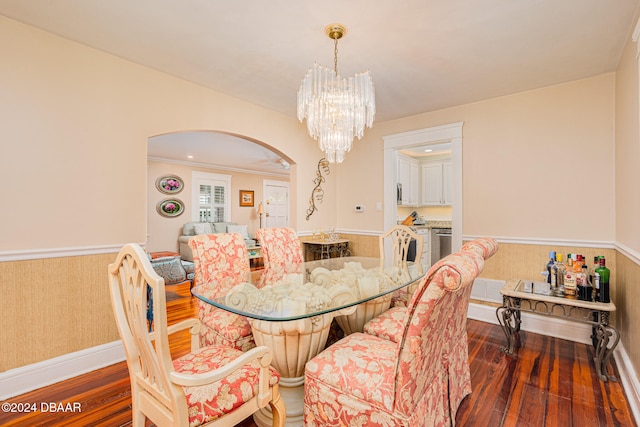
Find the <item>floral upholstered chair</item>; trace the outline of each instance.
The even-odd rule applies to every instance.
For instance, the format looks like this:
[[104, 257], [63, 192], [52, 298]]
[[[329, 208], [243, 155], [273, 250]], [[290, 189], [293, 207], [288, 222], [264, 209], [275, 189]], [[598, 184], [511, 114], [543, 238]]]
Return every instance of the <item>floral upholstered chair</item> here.
[[[190, 238], [188, 244], [192, 250], [194, 262], [195, 285], [208, 287], [206, 295], [212, 299], [226, 295], [231, 288], [240, 283], [249, 281], [250, 269], [247, 248], [242, 236], [236, 233], [199, 234]], [[227, 345], [243, 351], [249, 350], [255, 346], [250, 324], [246, 317], [240, 316], [215, 307], [198, 299], [198, 316], [203, 326], [200, 333], [202, 346], [209, 345]]]
[[[460, 404], [466, 395], [471, 393], [471, 384], [468, 351], [468, 341], [466, 327], [466, 321], [471, 290], [470, 286], [460, 297], [456, 303], [456, 308], [452, 312], [452, 320], [446, 333], [451, 337], [445, 353], [445, 366], [447, 370], [449, 405], [452, 416], [452, 424], [455, 424], [455, 415]], [[403, 307], [394, 307], [366, 324], [364, 328], [365, 333], [373, 335], [396, 342], [400, 342], [407, 320], [407, 309]], [[445, 258], [432, 266], [427, 275], [428, 276], [451, 260], [451, 257], [459, 257], [466, 252], [474, 253], [480, 256], [483, 261], [491, 257], [498, 249], [498, 243], [493, 238], [480, 238], [465, 244], [458, 253]], [[483, 263], [477, 267], [481, 272]], [[479, 257], [474, 259], [479, 262]]]
[[407, 316], [398, 342], [365, 333], [351, 334], [307, 362], [305, 373], [304, 426], [340, 426], [345, 425], [388, 426], [449, 426], [452, 422], [448, 399], [447, 350], [451, 344], [451, 323], [455, 317], [450, 314], [458, 309], [463, 298], [482, 269], [484, 260], [476, 253], [466, 252], [460, 255], [449, 255], [421, 280], [406, 310]]
[[[413, 231], [410, 227], [398, 224], [379, 236], [379, 247], [381, 263], [382, 266], [389, 265], [400, 267], [408, 263], [409, 247], [412, 240], [416, 242], [415, 252], [416, 258], [419, 262], [423, 249], [424, 242], [422, 236]], [[415, 291], [416, 285], [411, 285], [394, 293], [391, 300], [391, 306], [407, 306], [411, 294]], [[386, 261], [385, 241], [390, 245], [391, 263]]]
[[[144, 427], [147, 418], [156, 426], [228, 426], [236, 424], [259, 409], [270, 406], [273, 414], [273, 426], [283, 427], [285, 419], [285, 408], [279, 394], [279, 373], [269, 366], [273, 353], [266, 347], [258, 347], [245, 353], [227, 346], [199, 347], [198, 332], [201, 325], [197, 318], [187, 319], [171, 326], [167, 325], [166, 299], [164, 289], [164, 279], [154, 272], [149, 259], [138, 245], [130, 244], [123, 247], [108, 270], [110, 295], [117, 326], [124, 345], [131, 384], [133, 427]], [[173, 333], [189, 329], [191, 334], [191, 352], [175, 360], [171, 359], [168, 336]], [[147, 287], [152, 289], [155, 300], [154, 308], [155, 332], [149, 332], [146, 326]]]
[[255, 238], [260, 243], [264, 264], [264, 269], [260, 278], [259, 287], [269, 284], [281, 279], [288, 274], [298, 274], [302, 273], [304, 258], [301, 244], [294, 229], [286, 227], [281, 228], [266, 228], [258, 229], [255, 234]]

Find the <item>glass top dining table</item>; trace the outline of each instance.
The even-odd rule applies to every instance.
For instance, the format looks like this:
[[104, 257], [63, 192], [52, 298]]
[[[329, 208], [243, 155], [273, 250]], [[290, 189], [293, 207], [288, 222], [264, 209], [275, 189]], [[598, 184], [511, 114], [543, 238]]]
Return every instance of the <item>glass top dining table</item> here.
[[[393, 266], [378, 258], [356, 257], [341, 257], [305, 262], [291, 268], [297, 273], [284, 275], [278, 279], [259, 288], [248, 281], [237, 284], [222, 296], [214, 296], [215, 283], [203, 284], [192, 288], [192, 294], [205, 303], [248, 318], [256, 345], [263, 345], [273, 349], [271, 365], [280, 373], [280, 394], [286, 405], [286, 426], [299, 426], [303, 424], [304, 370], [305, 364], [325, 348], [331, 325], [334, 319], [345, 334], [362, 332], [366, 322], [390, 308], [392, 293], [407, 286], [410, 292], [415, 283], [423, 277], [428, 268], [419, 264], [405, 263]], [[259, 427], [272, 426], [272, 413], [266, 408], [254, 413], [254, 420]]]
[[419, 280], [428, 269], [421, 265], [409, 262], [394, 266], [385, 264], [380, 258], [362, 257], [342, 257], [305, 262], [297, 269], [298, 273], [288, 274], [276, 281], [259, 288], [249, 281], [237, 284], [225, 296], [213, 297], [214, 284], [205, 284], [193, 287], [191, 293], [202, 301], [224, 310], [254, 319], [269, 321], [286, 321], [307, 318], [345, 309], [390, 294]]

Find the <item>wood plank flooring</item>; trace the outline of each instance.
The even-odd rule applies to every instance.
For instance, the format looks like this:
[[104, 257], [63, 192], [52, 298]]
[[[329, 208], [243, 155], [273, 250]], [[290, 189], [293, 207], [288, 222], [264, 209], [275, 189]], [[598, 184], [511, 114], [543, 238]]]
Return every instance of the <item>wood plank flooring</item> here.
[[[499, 326], [477, 321], [469, 320], [468, 326], [470, 361], [473, 391], [462, 403], [456, 416], [457, 426], [483, 427], [586, 426], [637, 426], [620, 382], [600, 382], [595, 373], [592, 348], [586, 345], [526, 332], [520, 332], [520, 346], [515, 356], [507, 357], [499, 350], [507, 342]], [[129, 379], [126, 364], [122, 362], [66, 381], [12, 398], [3, 403], [34, 403], [38, 411], [20, 413], [0, 412], [0, 426], [131, 426], [131, 403]], [[195, 314], [196, 304], [186, 284], [167, 286], [167, 307], [169, 324]], [[42, 404], [46, 407], [48, 402], [79, 404], [81, 412], [40, 411]], [[188, 335], [171, 337], [172, 352], [175, 358], [188, 351]], [[244, 427], [255, 427], [253, 420], [249, 418], [238, 425]], [[614, 362], [611, 373], [619, 376]]]

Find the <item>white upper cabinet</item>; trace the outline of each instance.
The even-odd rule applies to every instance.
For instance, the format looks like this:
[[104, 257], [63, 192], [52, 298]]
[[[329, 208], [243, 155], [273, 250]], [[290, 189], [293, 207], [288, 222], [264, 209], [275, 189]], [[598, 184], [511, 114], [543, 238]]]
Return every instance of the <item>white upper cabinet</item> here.
[[399, 154], [398, 153], [397, 166], [397, 182], [402, 184], [402, 200], [401, 205], [412, 206], [418, 206], [420, 202], [419, 198], [420, 194], [420, 182], [419, 178], [420, 168], [418, 161], [409, 157]]
[[421, 197], [421, 204], [424, 206], [450, 206], [452, 202], [453, 191], [452, 186], [452, 162], [449, 160], [444, 161], [424, 162], [421, 166], [421, 180], [422, 188]]

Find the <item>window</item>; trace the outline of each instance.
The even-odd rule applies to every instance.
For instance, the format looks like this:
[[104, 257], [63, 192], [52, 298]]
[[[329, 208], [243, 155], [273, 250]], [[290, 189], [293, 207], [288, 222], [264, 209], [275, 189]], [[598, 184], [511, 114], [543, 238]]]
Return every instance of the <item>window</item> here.
[[231, 217], [230, 200], [231, 176], [227, 175], [199, 172], [192, 172], [193, 191], [193, 195], [192, 199], [194, 208], [192, 212], [192, 220], [203, 222], [220, 222], [229, 221]]

